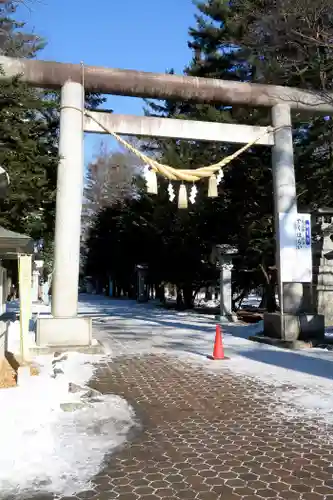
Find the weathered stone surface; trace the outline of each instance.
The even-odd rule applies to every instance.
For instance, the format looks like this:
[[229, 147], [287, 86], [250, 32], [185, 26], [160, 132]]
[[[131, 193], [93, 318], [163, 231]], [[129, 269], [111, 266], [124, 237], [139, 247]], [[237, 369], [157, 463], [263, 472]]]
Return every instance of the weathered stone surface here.
[[313, 246], [313, 274], [315, 289], [315, 306], [319, 314], [325, 315], [325, 326], [333, 326], [333, 242], [331, 238], [333, 234], [333, 218], [331, 214], [328, 213], [324, 216], [317, 217], [316, 223], [315, 227], [321, 237]]

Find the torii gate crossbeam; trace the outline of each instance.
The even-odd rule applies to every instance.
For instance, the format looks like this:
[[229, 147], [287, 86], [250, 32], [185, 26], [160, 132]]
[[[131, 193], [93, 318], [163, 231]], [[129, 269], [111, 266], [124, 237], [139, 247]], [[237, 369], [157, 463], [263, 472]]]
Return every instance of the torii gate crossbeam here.
[[271, 107], [277, 104], [288, 104], [291, 109], [306, 111], [312, 113], [323, 113], [330, 114], [333, 110], [333, 94], [323, 94], [290, 87], [248, 83], [225, 80], [184, 76], [91, 66], [27, 59], [17, 59], [0, 56], [0, 65], [3, 69], [6, 76], [22, 75], [22, 81], [37, 87], [56, 89], [61, 88], [64, 83], [69, 80], [80, 83], [84, 82], [85, 90], [109, 94], [147, 98], [189, 100], [197, 102], [231, 104], [236, 104], [254, 107]]

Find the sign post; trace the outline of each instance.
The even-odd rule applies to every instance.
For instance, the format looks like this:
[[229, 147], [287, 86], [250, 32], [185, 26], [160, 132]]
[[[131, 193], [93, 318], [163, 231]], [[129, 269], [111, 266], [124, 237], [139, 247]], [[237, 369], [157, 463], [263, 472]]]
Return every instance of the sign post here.
[[31, 255], [19, 255], [18, 259], [19, 269], [19, 285], [20, 307], [20, 354], [23, 361], [26, 356], [26, 346], [25, 344], [28, 340], [29, 328], [29, 324], [31, 316], [31, 281], [32, 259]]
[[312, 259], [311, 236], [311, 214], [289, 213], [279, 213], [280, 245], [281, 283], [312, 283]]

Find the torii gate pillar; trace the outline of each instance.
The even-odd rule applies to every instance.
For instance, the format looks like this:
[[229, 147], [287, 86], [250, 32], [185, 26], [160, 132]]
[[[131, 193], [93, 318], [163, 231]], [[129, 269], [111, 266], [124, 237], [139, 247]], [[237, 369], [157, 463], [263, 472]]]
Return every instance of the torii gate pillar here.
[[54, 269], [52, 283], [52, 318], [39, 318], [37, 330], [37, 344], [50, 346], [71, 345], [91, 345], [91, 319], [77, 316], [78, 310], [78, 297], [80, 252], [81, 218], [83, 191], [84, 169], [84, 132], [83, 125], [84, 103], [84, 87], [79, 83], [68, 81], [62, 86], [61, 95], [59, 152], [60, 157], [57, 176], [56, 218], [55, 233]]
[[293, 149], [291, 112], [289, 104], [276, 104], [272, 109], [272, 123], [275, 129], [274, 136], [275, 141], [272, 152], [272, 164], [276, 242], [276, 259], [278, 272], [279, 290], [281, 313], [264, 313], [264, 333], [270, 337], [276, 337], [291, 342], [316, 338], [322, 338], [324, 334], [324, 325], [323, 316], [315, 314], [304, 292], [303, 284], [294, 282], [284, 283], [281, 279], [281, 264], [280, 260], [281, 248], [279, 224], [279, 214], [297, 213], [297, 201]]
[[279, 213], [297, 213], [297, 200], [294, 161], [291, 112], [288, 104], [277, 104], [272, 109], [272, 123], [275, 130], [274, 136], [275, 144], [272, 149], [272, 164], [274, 207], [277, 249], [276, 247], [276, 260], [278, 269], [279, 281], [279, 295], [282, 302], [282, 311], [287, 313], [296, 314], [299, 312], [299, 307], [302, 300], [303, 290], [303, 285], [300, 283], [281, 283], [280, 268], [280, 252], [279, 229]]

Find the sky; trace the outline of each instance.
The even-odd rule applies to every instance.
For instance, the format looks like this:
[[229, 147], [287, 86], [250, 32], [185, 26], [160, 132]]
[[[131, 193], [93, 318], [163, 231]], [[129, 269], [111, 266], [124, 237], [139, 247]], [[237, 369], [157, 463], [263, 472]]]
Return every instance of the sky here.
[[[37, 55], [39, 59], [76, 63], [83, 61], [86, 65], [90, 65], [158, 72], [164, 72], [172, 68], [178, 73], [182, 72], [184, 67], [193, 56], [187, 46], [189, 27], [194, 25], [194, 16], [196, 9], [191, 0], [100, 0], [93, 6], [91, 0], [29, 0], [28, 7], [22, 7], [18, 17], [27, 22], [26, 27], [45, 38], [48, 43], [45, 49]], [[143, 101], [139, 99], [116, 96], [110, 96], [105, 106], [117, 113], [142, 115]], [[105, 142], [106, 136], [91, 134], [85, 134], [85, 159], [86, 165], [98, 152], [101, 141]], [[110, 147], [114, 147], [114, 142], [109, 139]]]

